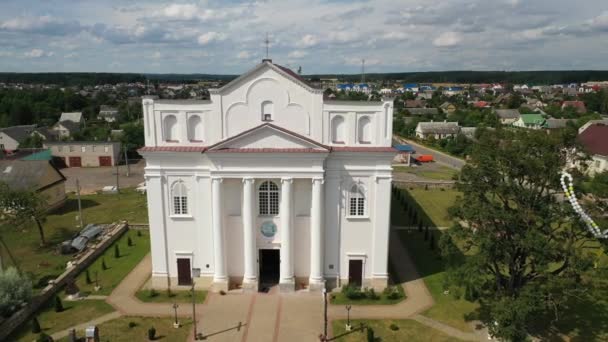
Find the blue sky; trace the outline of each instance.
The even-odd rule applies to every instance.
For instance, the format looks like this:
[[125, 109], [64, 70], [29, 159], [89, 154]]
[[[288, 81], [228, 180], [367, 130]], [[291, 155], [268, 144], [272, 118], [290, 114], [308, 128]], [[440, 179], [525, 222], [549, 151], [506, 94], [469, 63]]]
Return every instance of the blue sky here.
[[0, 71], [28, 72], [53, 71], [139, 72], [158, 73], [240, 73], [249, 69], [263, 58], [265, 33], [270, 33], [270, 56], [275, 62], [295, 68], [302, 66], [304, 73], [359, 73], [361, 60], [366, 59], [366, 70], [370, 72], [403, 71], [468, 70], [608, 69], [608, 0], [383, 0], [371, 1], [326, 0], [228, 1], [213, 0], [188, 2], [121, 0], [2, 0], [0, 4]]

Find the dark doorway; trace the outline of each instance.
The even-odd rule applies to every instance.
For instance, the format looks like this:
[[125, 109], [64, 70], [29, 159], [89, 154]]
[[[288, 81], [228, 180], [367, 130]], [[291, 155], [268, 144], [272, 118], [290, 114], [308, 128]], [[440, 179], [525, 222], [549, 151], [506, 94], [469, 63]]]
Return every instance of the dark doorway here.
[[359, 287], [363, 286], [362, 285], [362, 260], [349, 260], [349, 285], [355, 285]]
[[260, 285], [260, 289], [268, 288], [269, 287], [278, 284], [279, 280], [280, 270], [280, 249], [259, 249]]
[[186, 258], [178, 258], [177, 260], [178, 276], [178, 285], [192, 285], [191, 270], [190, 259]]
[[100, 156], [98, 157], [99, 161], [99, 166], [104, 167], [108, 166], [112, 166], [112, 158], [108, 156]]
[[69, 157], [69, 167], [81, 167], [82, 165], [81, 161], [81, 157]]

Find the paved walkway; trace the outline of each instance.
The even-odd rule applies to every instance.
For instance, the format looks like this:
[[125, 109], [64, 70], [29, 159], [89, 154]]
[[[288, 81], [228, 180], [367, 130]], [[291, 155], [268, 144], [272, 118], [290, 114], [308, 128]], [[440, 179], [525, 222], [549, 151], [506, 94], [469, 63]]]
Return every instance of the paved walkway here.
[[[270, 294], [231, 291], [224, 295], [209, 293], [205, 303], [196, 305], [197, 315], [197, 330], [209, 341], [265, 341], [316, 341], [323, 328], [323, 311], [322, 296], [318, 293], [311, 293], [303, 291], [278, 295], [274, 288]], [[407, 299], [395, 305], [352, 306], [351, 319], [413, 319], [425, 325], [464, 340], [482, 340], [479, 335], [463, 332], [419, 314], [433, 305], [433, 299], [418, 273], [410, 257], [403, 247], [396, 232], [392, 230], [389, 251], [391, 260], [399, 260], [393, 266], [397, 279], [401, 280]], [[116, 288], [106, 300], [117, 309], [116, 316], [128, 316], [169, 317], [174, 314], [170, 303], [142, 303], [133, 295], [143, 286], [150, 276], [151, 258], [148, 254]], [[329, 320], [346, 318], [346, 312], [343, 306], [330, 305], [328, 309]], [[191, 306], [183, 305], [178, 308], [178, 317], [191, 317]], [[108, 315], [99, 318], [109, 320]], [[193, 333], [188, 340], [193, 341]], [[83, 326], [92, 324], [88, 321]]]

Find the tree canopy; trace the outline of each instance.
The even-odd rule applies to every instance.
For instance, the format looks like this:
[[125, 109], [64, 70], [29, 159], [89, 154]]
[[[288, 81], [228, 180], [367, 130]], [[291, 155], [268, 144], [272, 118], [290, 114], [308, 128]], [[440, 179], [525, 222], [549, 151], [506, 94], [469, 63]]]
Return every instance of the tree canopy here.
[[552, 323], [560, 319], [560, 311], [571, 297], [581, 291], [582, 275], [593, 263], [592, 255], [584, 250], [593, 240], [569, 206], [558, 197], [560, 172], [565, 167], [574, 143], [574, 134], [568, 130], [551, 135], [538, 131], [498, 129], [481, 135], [472, 150], [468, 163], [463, 167], [457, 189], [462, 192], [462, 197], [450, 213], [459, 221], [442, 240], [441, 245], [454, 280], [465, 286], [469, 295], [480, 301], [479, 318], [487, 325], [493, 335], [507, 340], [518, 341], [524, 340], [538, 328], [540, 322]]

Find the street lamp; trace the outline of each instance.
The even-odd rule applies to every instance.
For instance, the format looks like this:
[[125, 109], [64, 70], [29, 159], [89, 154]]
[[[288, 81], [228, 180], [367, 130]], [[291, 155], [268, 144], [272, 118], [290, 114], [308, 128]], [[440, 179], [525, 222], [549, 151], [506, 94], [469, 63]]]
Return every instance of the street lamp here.
[[352, 329], [352, 327], [350, 323], [350, 311], [352, 307], [351, 305], [347, 305], [346, 307], [347, 313], [347, 318], [346, 331], [351, 331]]
[[176, 303], [175, 302], [172, 306], [172, 307], [174, 310], [174, 325], [173, 323], [174, 328], [179, 328], [180, 326], [179, 321], [178, 323], [177, 312], [177, 308], [180, 306]]

